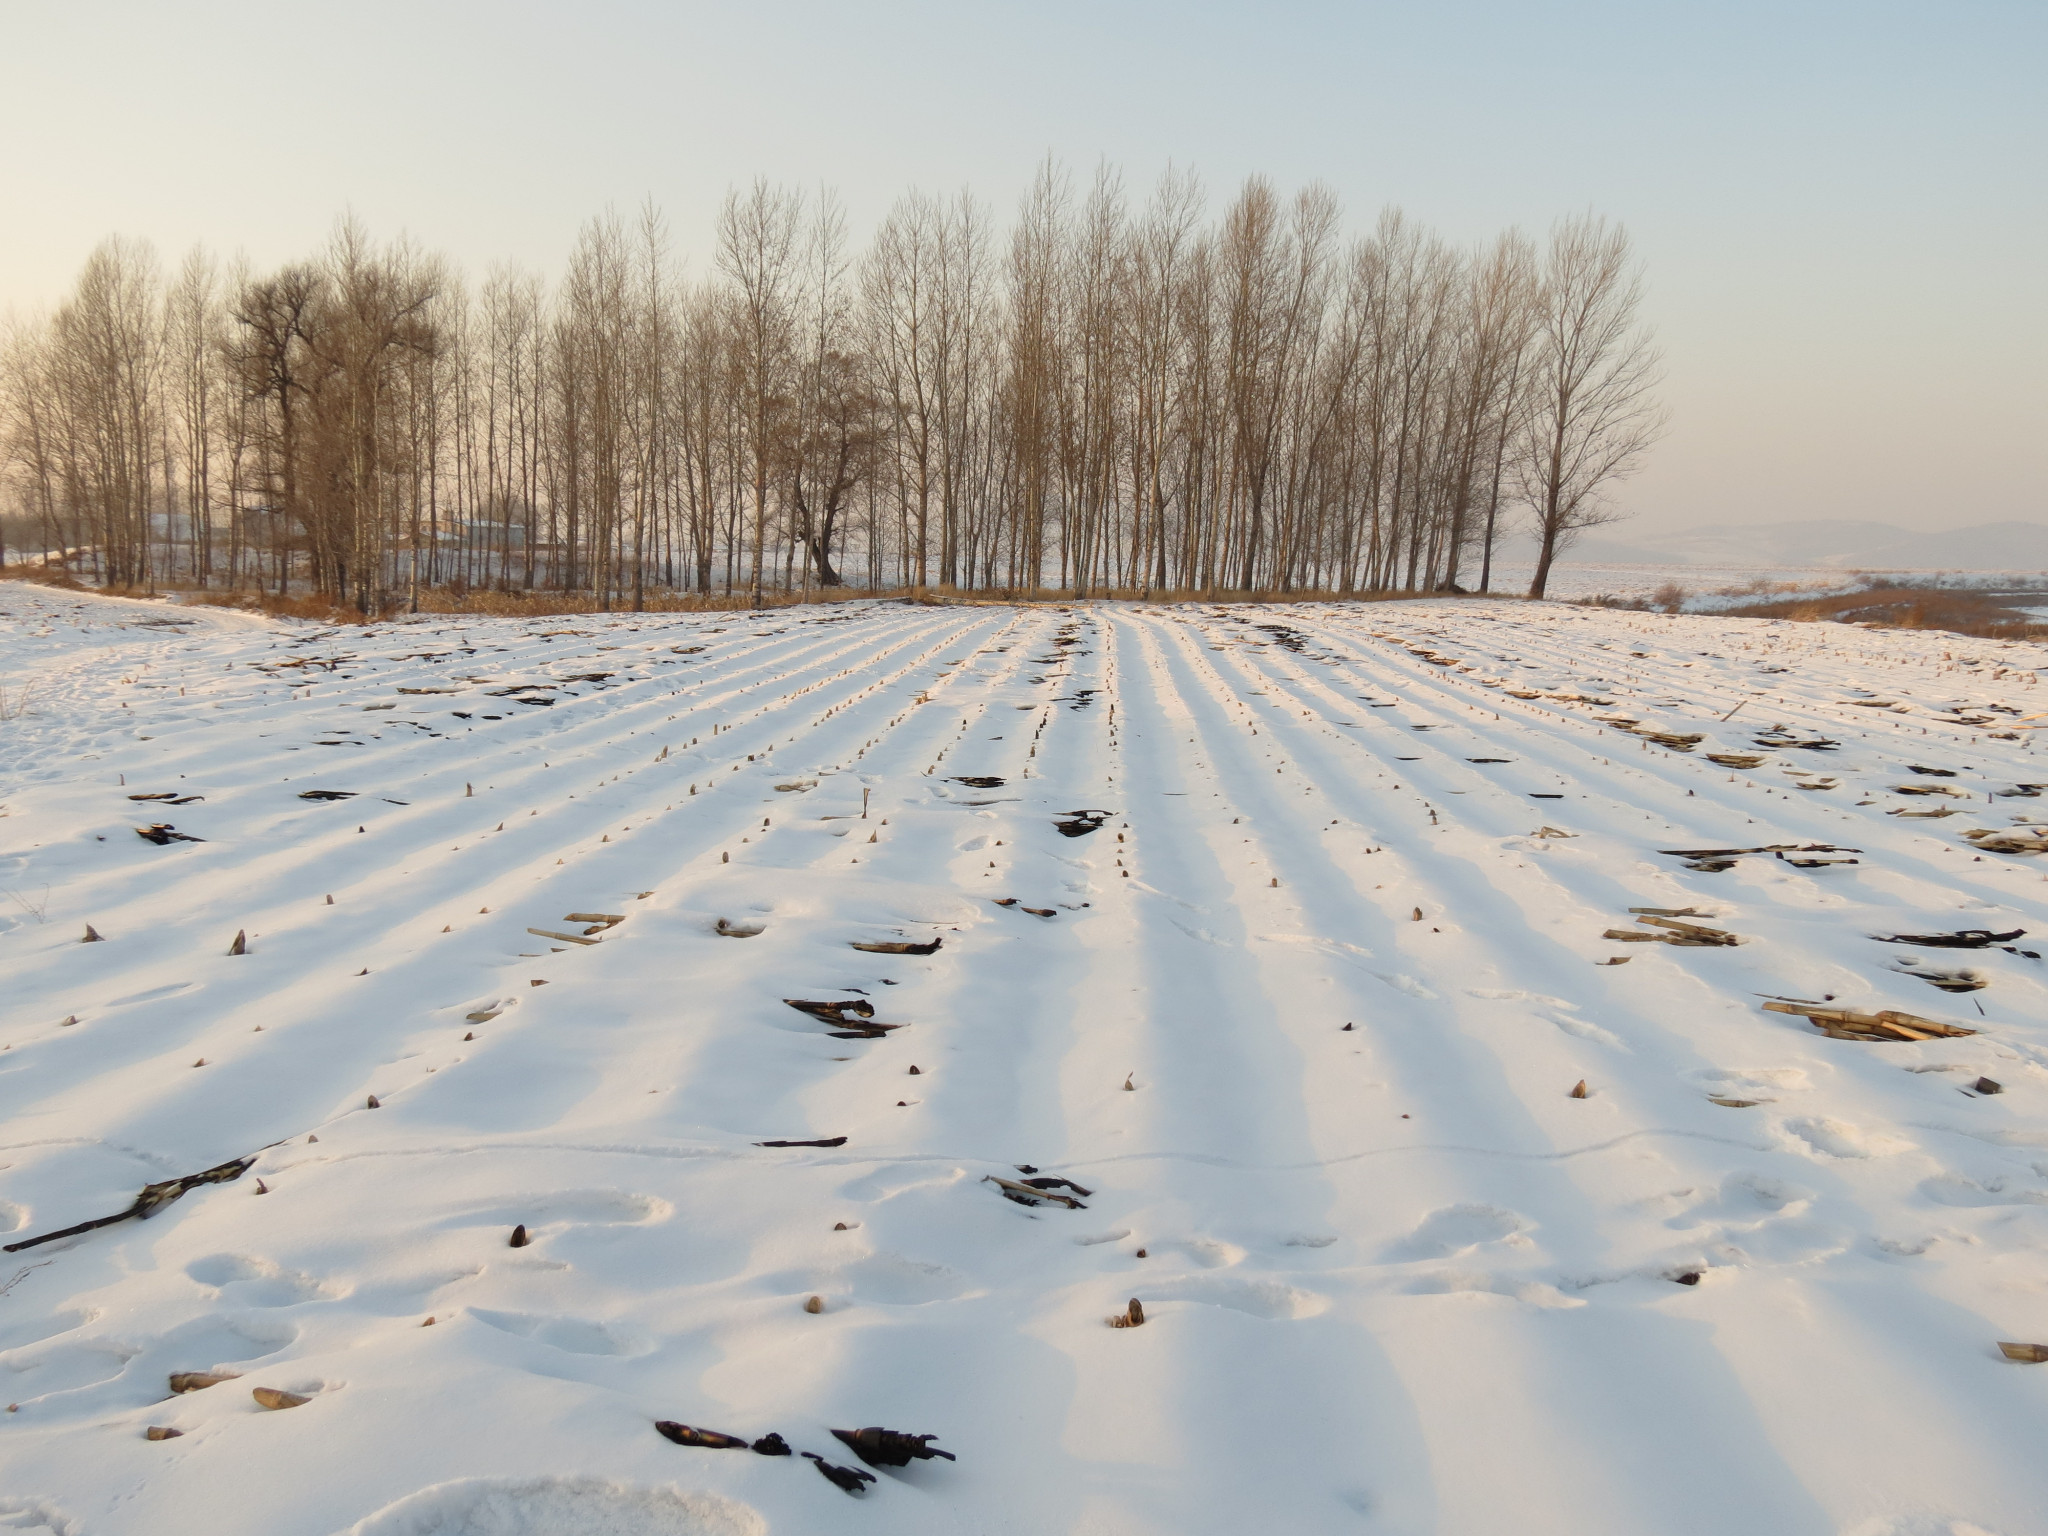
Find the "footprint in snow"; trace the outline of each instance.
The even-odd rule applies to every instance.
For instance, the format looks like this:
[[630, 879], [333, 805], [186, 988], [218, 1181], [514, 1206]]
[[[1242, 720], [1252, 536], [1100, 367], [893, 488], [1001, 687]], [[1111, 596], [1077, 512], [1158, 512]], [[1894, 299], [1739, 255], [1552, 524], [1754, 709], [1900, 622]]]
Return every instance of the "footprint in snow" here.
[[1329, 1308], [1329, 1297], [1275, 1280], [1197, 1276], [1146, 1288], [1148, 1309], [1156, 1303], [1184, 1302], [1218, 1307], [1266, 1320], [1298, 1320], [1318, 1316]]
[[1461, 1269], [1444, 1269], [1420, 1275], [1406, 1288], [1410, 1294], [1427, 1295], [1497, 1295], [1545, 1309], [1568, 1309], [1589, 1305], [1585, 1299], [1566, 1295], [1548, 1283], [1519, 1276]]
[[1575, 1037], [1588, 1040], [1627, 1053], [1629, 1048], [1623, 1040], [1609, 1031], [1588, 1021], [1560, 1014], [1540, 1015], [1560, 1030]]
[[1762, 1091], [1791, 1092], [1807, 1091], [1811, 1086], [1808, 1073], [1802, 1068], [1758, 1068], [1694, 1069], [1682, 1074], [1708, 1095], [1722, 1097], [1755, 1097]]
[[328, 1286], [302, 1273], [287, 1270], [268, 1260], [246, 1255], [220, 1254], [196, 1260], [186, 1266], [185, 1274], [200, 1285], [216, 1289], [222, 1301], [253, 1307], [287, 1307], [335, 1293]]
[[1216, 1269], [1232, 1267], [1242, 1262], [1247, 1255], [1247, 1250], [1233, 1243], [1206, 1237], [1194, 1237], [1181, 1239], [1151, 1240], [1147, 1245], [1154, 1256], [1180, 1255], [1202, 1269]]
[[63, 1339], [19, 1349], [0, 1357], [0, 1379], [10, 1400], [26, 1404], [95, 1386], [119, 1377], [144, 1349], [136, 1343], [104, 1338]]
[[852, 1179], [840, 1187], [839, 1193], [847, 1199], [863, 1201], [877, 1201], [889, 1199], [913, 1190], [941, 1190], [960, 1183], [968, 1176], [966, 1170], [957, 1166], [947, 1167], [905, 1165], [879, 1169]]
[[291, 1345], [299, 1336], [299, 1329], [282, 1320], [261, 1316], [236, 1318], [233, 1322], [214, 1314], [204, 1314], [172, 1328], [146, 1347], [145, 1354], [165, 1355], [165, 1369], [211, 1369], [265, 1358]]
[[[1757, 1172], [1736, 1172], [1724, 1178], [1715, 1194], [1699, 1200], [1688, 1209], [1709, 1219], [1752, 1220], [1761, 1215], [1799, 1216], [1806, 1211], [1815, 1197], [1814, 1192], [1790, 1181]], [[1666, 1225], [1677, 1226], [1688, 1224], [1684, 1218], [1674, 1218]]]
[[1486, 1204], [1457, 1204], [1429, 1213], [1389, 1257], [1396, 1262], [1401, 1258], [1438, 1258], [1466, 1252], [1488, 1243], [1514, 1241], [1525, 1245], [1529, 1241], [1524, 1235], [1533, 1225], [1514, 1211]]
[[469, 1308], [466, 1314], [487, 1326], [516, 1337], [525, 1338], [564, 1352], [597, 1356], [621, 1356], [642, 1353], [647, 1346], [632, 1339], [613, 1326], [574, 1317]]
[[595, 1189], [512, 1195], [464, 1208], [440, 1220], [442, 1228], [501, 1227], [508, 1231], [516, 1225], [525, 1225], [537, 1239], [549, 1231], [570, 1226], [644, 1224], [664, 1219], [673, 1213], [673, 1205], [658, 1197], [614, 1189]]
[[1786, 1121], [1785, 1130], [1797, 1141], [1793, 1149], [1811, 1155], [1849, 1159], [1864, 1159], [1896, 1155], [1913, 1149], [1916, 1144], [1905, 1139], [1829, 1117], [1817, 1116]]
[[67, 1310], [40, 1317], [14, 1321], [0, 1331], [0, 1355], [14, 1351], [84, 1326], [101, 1315], [97, 1309], [87, 1310]]
[[1854, 1238], [1848, 1228], [1808, 1217], [1815, 1193], [1791, 1181], [1756, 1172], [1738, 1172], [1725, 1177], [1715, 1193], [1696, 1199], [1697, 1191], [1674, 1192], [1691, 1203], [1663, 1223], [1700, 1241], [1715, 1265], [1771, 1264], [1776, 1265], [1808, 1263], [1846, 1251]]
[[959, 1298], [974, 1288], [970, 1277], [945, 1265], [916, 1259], [896, 1252], [878, 1252], [811, 1273], [806, 1277], [770, 1277], [766, 1287], [776, 1294], [819, 1293], [849, 1295], [857, 1300], [884, 1305], [913, 1306]]

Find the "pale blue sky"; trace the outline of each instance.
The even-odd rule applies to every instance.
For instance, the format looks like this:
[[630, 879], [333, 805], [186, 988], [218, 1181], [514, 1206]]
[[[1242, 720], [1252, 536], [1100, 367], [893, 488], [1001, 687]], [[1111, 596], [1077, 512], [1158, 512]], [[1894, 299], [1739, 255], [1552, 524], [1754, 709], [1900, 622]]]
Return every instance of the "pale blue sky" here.
[[1358, 227], [1391, 202], [1463, 241], [1591, 206], [1628, 224], [1649, 267], [1650, 312], [1668, 351], [1673, 432], [1625, 496], [1646, 523], [1868, 516], [1921, 528], [2048, 515], [2048, 0], [1422, 3], [1286, 4], [578, 3], [0, 3], [0, 309], [53, 302], [93, 242], [113, 230], [149, 238], [170, 258], [197, 240], [268, 264], [315, 247], [345, 205], [385, 235], [403, 231], [478, 270], [500, 256], [553, 272], [583, 218], [654, 195], [698, 270], [708, 265], [710, 219], [726, 186], [755, 177], [835, 185], [860, 231], [906, 186], [968, 186], [1005, 211], [1048, 150], [1084, 173], [1108, 157], [1140, 194], [1170, 160], [1199, 170], [1219, 204], [1247, 172], [1332, 185]]

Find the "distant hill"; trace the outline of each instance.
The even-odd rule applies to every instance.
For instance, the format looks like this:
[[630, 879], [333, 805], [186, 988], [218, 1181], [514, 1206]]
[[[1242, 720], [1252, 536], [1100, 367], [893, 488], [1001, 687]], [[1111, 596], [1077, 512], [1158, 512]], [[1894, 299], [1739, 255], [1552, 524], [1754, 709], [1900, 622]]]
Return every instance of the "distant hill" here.
[[[1562, 557], [1572, 563], [1726, 566], [1815, 566], [1842, 569], [1973, 570], [2027, 572], [2048, 572], [2048, 525], [2015, 521], [1988, 523], [1934, 533], [1916, 533], [1893, 525], [1862, 520], [1813, 520], [1776, 523], [1710, 525], [1680, 532], [1649, 532], [1633, 537], [1588, 536]], [[1533, 546], [1524, 541], [1509, 556], [1533, 557]]]

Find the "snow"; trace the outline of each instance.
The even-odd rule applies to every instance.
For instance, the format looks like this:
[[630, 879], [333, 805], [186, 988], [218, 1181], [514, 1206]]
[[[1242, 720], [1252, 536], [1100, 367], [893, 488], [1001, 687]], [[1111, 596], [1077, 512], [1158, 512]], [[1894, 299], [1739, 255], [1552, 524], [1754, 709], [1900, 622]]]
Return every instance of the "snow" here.
[[[1597, 597], [1648, 599], [1667, 586], [1676, 585], [1687, 593], [1687, 609], [1697, 612], [1767, 601], [1793, 594], [1817, 596], [1860, 589], [1862, 578], [1827, 567], [1776, 565], [1695, 565], [1672, 563], [1562, 562], [1553, 565], [1546, 592], [1553, 601], [1571, 601]], [[1491, 589], [1510, 596], [1526, 591], [1535, 566], [1529, 561], [1495, 561]]]
[[[1701, 568], [1816, 567], [1822, 570], [1997, 575], [2008, 581], [2015, 574], [2048, 572], [2048, 525], [2014, 520], [1973, 524], [1946, 523], [1937, 530], [1918, 532], [1895, 525], [1860, 519], [1776, 519], [1768, 522], [1739, 524], [1688, 522], [1680, 526], [1627, 524], [1594, 529], [1559, 553], [1562, 563], [1639, 564]], [[1496, 559], [1534, 560], [1535, 542], [1526, 532], [1513, 532], [1496, 544]]]
[[[1711, 614], [1794, 597], [1814, 598], [1866, 590], [1869, 584], [1861, 571], [1845, 571], [1837, 567], [1763, 564], [1746, 565], [1559, 561], [1552, 569], [1546, 592], [1551, 600], [1570, 602], [1602, 597], [1653, 600], [1663, 590], [1676, 585], [1685, 595], [1685, 611]], [[1924, 569], [1888, 572], [1889, 579], [1901, 584], [2009, 593], [2039, 585], [2038, 574], [2019, 580], [1991, 570]], [[1495, 560], [1489, 590], [1515, 597], [1526, 591], [1534, 569], [1533, 561]], [[2037, 616], [2042, 610], [2020, 609]]]
[[[740, 1533], [1741, 1533], [2003, 1536], [2042, 1529], [2048, 1372], [2002, 1359], [1997, 1340], [2048, 1341], [2048, 959], [1899, 948], [1870, 934], [2044, 927], [2041, 861], [1974, 852], [1963, 832], [2022, 820], [2048, 770], [2031, 740], [2048, 648], [1930, 635], [1480, 600], [1259, 608], [859, 604], [768, 613], [423, 621], [345, 630], [0, 585], [0, 686], [29, 709], [0, 726], [0, 1231], [10, 1242], [124, 1209], [142, 1186], [254, 1154], [253, 1168], [133, 1221], [4, 1256], [0, 1294], [0, 1528], [84, 1536], [736, 1536]], [[857, 1467], [831, 1428], [931, 1432], [959, 1461], [916, 1461], [850, 1498], [801, 1460], [672, 1445], [654, 1419], [763, 1436]], [[1907, 1010], [1981, 1031], [1914, 1044], [1833, 1040], [1758, 994]], [[1695, 908], [1749, 941], [1735, 949], [1620, 943], [1632, 907]], [[1805, 870], [1765, 853], [1710, 874], [1656, 849], [1844, 844], [1859, 862]], [[844, 1040], [781, 999], [860, 1000], [901, 1030]], [[1021, 1164], [1088, 1189], [1079, 1210], [1003, 1199]], [[1985, 989], [1950, 996], [1896, 966], [1980, 969]], [[1834, 751], [1754, 747], [1768, 726], [1839, 741]], [[219, 1369], [240, 1379], [171, 1398], [168, 1373]], [[1679, 753], [1602, 721], [1706, 736]], [[859, 952], [851, 941], [937, 940], [931, 956]], [[160, 821], [201, 841], [151, 845], [130, 829]], [[1062, 836], [1056, 817], [1110, 811], [1096, 832]], [[266, 1413], [253, 1386], [311, 1398]], [[1144, 1326], [1106, 1326], [1136, 1296]]]

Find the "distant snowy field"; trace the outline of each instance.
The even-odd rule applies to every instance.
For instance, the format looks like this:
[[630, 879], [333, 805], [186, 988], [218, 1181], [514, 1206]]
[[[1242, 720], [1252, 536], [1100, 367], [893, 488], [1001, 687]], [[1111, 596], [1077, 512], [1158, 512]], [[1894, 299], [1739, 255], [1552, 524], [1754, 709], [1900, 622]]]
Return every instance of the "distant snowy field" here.
[[[1567, 561], [1554, 564], [1548, 585], [1548, 596], [1563, 601], [1605, 595], [1626, 599], [1647, 598], [1668, 583], [1677, 583], [1695, 600], [1705, 599], [1725, 588], [1747, 588], [1759, 582], [1775, 587], [1786, 583], [1817, 592], [1851, 591], [1859, 582], [1839, 569], [1811, 566], [1698, 566], [1694, 565], [1578, 563]], [[1495, 590], [1512, 594], [1526, 591], [1533, 574], [1533, 561], [1495, 562], [1492, 585]], [[1722, 600], [1726, 602], [1749, 602], [1758, 598], [1747, 597]]]
[[[1689, 612], [1710, 612], [1800, 593], [1819, 595], [1856, 591], [1863, 586], [1862, 574], [1833, 567], [1585, 563], [1566, 561], [1553, 565], [1547, 595], [1561, 602], [1606, 595], [1624, 599], [1649, 598], [1669, 583], [1685, 590]], [[1900, 581], [2009, 588], [2016, 581], [2039, 579], [2007, 572], [1946, 569], [1880, 572]], [[1491, 589], [1509, 596], [1525, 592], [1534, 573], [1532, 561], [1495, 561]]]
[[[2048, 1369], [2002, 1359], [1998, 1340], [2048, 1342], [2048, 959], [1877, 943], [1871, 935], [1990, 928], [2048, 955], [2042, 860], [1976, 851], [1963, 833], [2040, 821], [2045, 648], [1821, 626], [1467, 601], [1257, 609], [862, 605], [731, 615], [420, 621], [350, 630], [0, 586], [0, 1236], [9, 1243], [125, 1209], [143, 1186], [253, 1155], [250, 1169], [136, 1220], [3, 1256], [0, 1287], [0, 1528], [79, 1536], [602, 1536], [1393, 1533], [1409, 1536], [2015, 1536], [2044, 1529]], [[804, 1460], [671, 1444], [657, 1419], [788, 1444], [860, 1469], [832, 1428], [928, 1432], [959, 1460], [914, 1460], [852, 1498]], [[1979, 1031], [1916, 1043], [1831, 1039], [1761, 994], [1903, 1010]], [[1646, 906], [1744, 935], [1739, 949], [1621, 942]], [[1775, 844], [1856, 851], [1743, 857], [1716, 873], [1660, 851]], [[1601, 718], [1705, 738], [1690, 753], [1650, 744]], [[1081, 1208], [1004, 1198], [1027, 1176]], [[785, 999], [847, 1004], [836, 1030]], [[169, 1374], [236, 1374], [172, 1397]], [[940, 941], [929, 956], [852, 948]], [[309, 1399], [266, 1412], [252, 1388]]]

